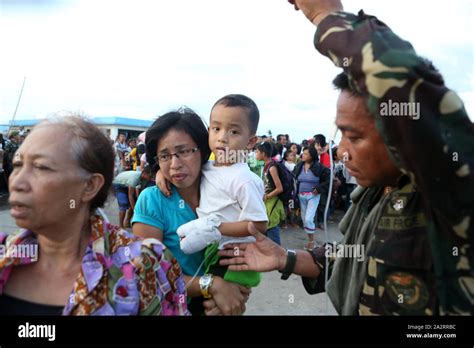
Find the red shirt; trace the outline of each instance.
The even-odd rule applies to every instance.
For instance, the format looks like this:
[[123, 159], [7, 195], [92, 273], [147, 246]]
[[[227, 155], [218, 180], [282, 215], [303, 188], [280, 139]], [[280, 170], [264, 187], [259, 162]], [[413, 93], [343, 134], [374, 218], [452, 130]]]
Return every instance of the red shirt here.
[[319, 158], [320, 163], [328, 168], [330, 168], [330, 160], [329, 155], [328, 153], [324, 153], [320, 155], [320, 160]]

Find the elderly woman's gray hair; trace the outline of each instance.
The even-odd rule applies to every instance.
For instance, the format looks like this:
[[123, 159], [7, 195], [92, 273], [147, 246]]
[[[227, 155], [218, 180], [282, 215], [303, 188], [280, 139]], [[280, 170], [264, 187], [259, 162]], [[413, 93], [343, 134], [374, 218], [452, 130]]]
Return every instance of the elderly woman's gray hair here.
[[[91, 202], [91, 212], [95, 209], [103, 206], [107, 199], [110, 188], [113, 180], [114, 170], [114, 153], [110, 141], [100, 129], [90, 121], [83, 117], [78, 115], [74, 115], [64, 116], [56, 115], [52, 117], [44, 120], [34, 127], [33, 131], [40, 128], [47, 127], [59, 127], [70, 135], [71, 152], [75, 160], [84, 173], [91, 174], [102, 174], [104, 178], [104, 184], [97, 194]], [[58, 149], [59, 152], [64, 149]]]

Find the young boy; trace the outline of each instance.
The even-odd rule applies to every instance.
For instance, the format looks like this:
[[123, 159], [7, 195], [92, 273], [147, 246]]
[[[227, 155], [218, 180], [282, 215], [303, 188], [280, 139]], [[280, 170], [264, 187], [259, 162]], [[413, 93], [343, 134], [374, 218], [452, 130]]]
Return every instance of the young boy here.
[[256, 272], [233, 272], [218, 264], [219, 258], [217, 254], [218, 249], [222, 249], [226, 244], [235, 243], [254, 242], [254, 238], [249, 236], [248, 228], [249, 222], [253, 222], [256, 228], [263, 234], [266, 230], [268, 218], [263, 200], [264, 191], [263, 182], [258, 176], [251, 172], [246, 162], [246, 155], [253, 147], [257, 140], [256, 133], [259, 120], [259, 111], [254, 101], [243, 95], [234, 94], [225, 96], [216, 102], [211, 110], [209, 133], [209, 147], [215, 155], [215, 161], [208, 161], [202, 168], [202, 173], [200, 191], [200, 204], [196, 211], [199, 218], [181, 226], [177, 232], [181, 239], [181, 249], [186, 253], [194, 253], [207, 247], [205, 255], [206, 260], [205, 267], [206, 273], [222, 276], [226, 280], [249, 287], [256, 287], [260, 281], [260, 274]]

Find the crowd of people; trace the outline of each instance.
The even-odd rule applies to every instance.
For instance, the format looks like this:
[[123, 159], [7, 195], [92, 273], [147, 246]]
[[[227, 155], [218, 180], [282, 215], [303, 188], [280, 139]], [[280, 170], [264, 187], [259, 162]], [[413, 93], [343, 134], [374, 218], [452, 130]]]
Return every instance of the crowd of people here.
[[8, 134], [7, 138], [4, 138], [4, 134], [0, 133], [0, 198], [8, 194], [8, 179], [10, 175], [13, 170], [13, 157], [15, 153], [19, 147], [24, 141], [29, 132], [25, 131], [24, 127], [20, 127], [18, 131], [12, 131]]
[[[336, 122], [343, 136], [338, 145], [319, 134], [295, 144], [288, 134], [257, 136], [260, 112], [254, 100], [242, 94], [228, 94], [213, 103], [207, 128], [201, 117], [185, 107], [162, 115], [137, 140], [120, 133], [113, 142], [88, 120], [75, 116], [43, 121], [29, 134], [10, 133], [8, 142], [2, 142], [3, 172], [9, 183], [11, 214], [22, 231], [10, 235], [0, 234], [0, 243], [8, 250], [24, 244], [40, 247], [39, 259], [10, 257], [8, 253], [0, 259], [0, 314], [127, 315], [242, 315], [252, 288], [259, 286], [262, 272], [279, 270], [284, 281], [293, 273], [300, 275], [308, 294], [326, 291], [339, 315], [402, 315], [473, 314], [472, 235], [472, 170], [474, 129], [458, 97], [447, 88], [432, 64], [414, 54], [410, 45], [393, 34], [387, 26], [372, 15], [344, 13], [340, 0], [289, 0], [319, 29], [314, 39], [318, 50], [336, 64], [350, 54], [354, 60], [332, 82], [339, 91]], [[339, 226], [344, 236], [339, 246], [364, 245], [364, 257], [328, 257], [326, 245], [317, 245], [315, 235], [338, 208], [346, 212]], [[381, 118], [376, 105], [392, 98], [403, 101], [414, 98], [424, 105], [424, 118]], [[281, 245], [280, 230], [290, 225], [302, 227], [309, 240], [300, 250], [289, 250]], [[374, 46], [379, 59], [406, 65], [407, 74], [392, 80], [383, 63], [366, 61]], [[102, 210], [112, 187], [119, 207], [119, 226], [112, 225]], [[459, 160], [452, 161], [451, 150], [459, 154]], [[409, 87], [401, 88], [397, 81], [403, 79]], [[418, 147], [412, 145], [419, 139], [424, 140]]]

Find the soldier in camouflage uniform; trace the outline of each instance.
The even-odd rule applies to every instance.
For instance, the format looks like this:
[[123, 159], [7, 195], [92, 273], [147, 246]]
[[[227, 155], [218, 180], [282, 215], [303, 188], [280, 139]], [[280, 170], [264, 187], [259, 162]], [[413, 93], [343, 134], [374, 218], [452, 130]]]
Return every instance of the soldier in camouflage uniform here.
[[[229, 269], [267, 271], [278, 269], [302, 275], [305, 288], [310, 294], [326, 290], [338, 313], [348, 315], [433, 315], [474, 314], [474, 253], [472, 248], [474, 235], [474, 128], [459, 97], [445, 86], [441, 76], [428, 61], [418, 56], [411, 45], [394, 34], [385, 24], [361, 11], [358, 15], [343, 12], [340, 0], [289, 0], [318, 27], [314, 42], [318, 51], [345, 71], [335, 79], [335, 85], [341, 90], [336, 121], [343, 134], [338, 153], [361, 185], [352, 193], [353, 204], [339, 225], [344, 235], [343, 245], [364, 245], [365, 255], [362, 259], [343, 257], [327, 259], [326, 248], [316, 248], [312, 252], [296, 251], [296, 265], [290, 270], [286, 267], [290, 258], [286, 250], [278, 248], [258, 234], [256, 243], [242, 246], [238, 257], [221, 262], [232, 265]], [[367, 154], [364, 143], [371, 145], [374, 157], [361, 161], [359, 156]], [[331, 275], [325, 285], [325, 266]], [[233, 256], [234, 250], [221, 252], [227, 256]], [[373, 167], [374, 161], [379, 161], [379, 167]]]

